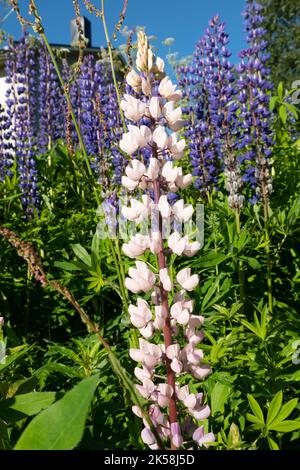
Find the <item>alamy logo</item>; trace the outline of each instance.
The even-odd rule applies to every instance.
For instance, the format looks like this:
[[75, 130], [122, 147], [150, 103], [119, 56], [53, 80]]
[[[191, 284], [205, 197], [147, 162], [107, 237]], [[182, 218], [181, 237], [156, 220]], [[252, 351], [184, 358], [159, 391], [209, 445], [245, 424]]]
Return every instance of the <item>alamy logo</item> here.
[[299, 365], [300, 363], [300, 340], [297, 340], [293, 342], [291, 346], [293, 347], [291, 348], [295, 350], [295, 351], [292, 356], [292, 363], [295, 365]]
[[292, 89], [295, 89], [294, 94], [293, 92], [291, 99], [292, 97], [292, 104], [295, 105], [300, 104], [300, 80], [297, 80], [292, 83]]

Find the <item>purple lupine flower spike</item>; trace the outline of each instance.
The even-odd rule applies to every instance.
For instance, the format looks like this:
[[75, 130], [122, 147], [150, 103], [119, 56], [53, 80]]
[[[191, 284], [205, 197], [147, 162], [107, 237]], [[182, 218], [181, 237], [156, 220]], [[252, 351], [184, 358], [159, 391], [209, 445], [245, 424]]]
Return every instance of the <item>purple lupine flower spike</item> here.
[[239, 92], [238, 97], [241, 111], [240, 118], [242, 122], [241, 126], [242, 130], [239, 143], [240, 161], [245, 164], [246, 168], [242, 179], [256, 191], [251, 199], [253, 203], [262, 198], [267, 201], [272, 190], [272, 185], [270, 171], [270, 158], [272, 154], [273, 139], [270, 124], [271, 113], [269, 109], [269, 92], [272, 87], [269, 77], [270, 71], [267, 65], [269, 58], [265, 36], [266, 32], [263, 26], [262, 6], [248, 2], [244, 15], [247, 40], [249, 47], [240, 53], [241, 61], [237, 68], [239, 76], [237, 83]]
[[190, 154], [196, 180], [196, 186], [203, 196], [214, 189], [218, 189], [218, 178], [223, 165], [223, 159], [225, 128], [225, 117], [228, 124], [232, 118], [231, 114], [233, 111], [229, 104], [233, 96], [233, 88], [232, 83], [234, 79], [232, 64], [228, 61], [231, 54], [227, 48], [228, 36], [225, 31], [225, 24], [221, 22], [219, 16], [215, 16], [210, 22], [205, 34], [197, 44], [191, 65], [187, 67], [180, 67], [180, 83], [184, 87], [185, 95], [190, 104], [185, 109], [189, 116], [189, 126], [186, 131], [186, 135], [190, 141]]
[[25, 214], [25, 219], [32, 217], [39, 204], [37, 182], [37, 173], [35, 160], [36, 146], [37, 118], [37, 91], [36, 86], [37, 82], [36, 71], [36, 50], [32, 41], [28, 34], [24, 32], [24, 35], [17, 46], [10, 42], [10, 50], [8, 56], [8, 62], [12, 62], [6, 66], [9, 73], [7, 80], [9, 84], [6, 103], [10, 110], [8, 116], [10, 123], [11, 139], [13, 143], [13, 148], [12, 150], [16, 157], [17, 167], [20, 177], [20, 186], [22, 193], [21, 201]]
[[63, 96], [61, 88], [58, 81], [57, 75], [49, 54], [42, 44], [39, 47], [39, 83], [38, 87], [39, 95], [39, 119], [38, 138], [39, 153], [43, 153], [51, 148], [52, 145], [59, 139], [63, 137], [64, 122], [63, 105]]

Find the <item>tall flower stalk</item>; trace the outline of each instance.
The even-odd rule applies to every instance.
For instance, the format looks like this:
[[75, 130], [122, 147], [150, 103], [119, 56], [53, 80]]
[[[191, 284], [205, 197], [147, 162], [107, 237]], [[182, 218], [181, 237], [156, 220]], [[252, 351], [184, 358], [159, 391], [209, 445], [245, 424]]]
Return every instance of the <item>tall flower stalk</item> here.
[[246, 172], [243, 179], [252, 185], [255, 192], [252, 202], [262, 201], [264, 213], [265, 231], [265, 243], [267, 259], [267, 284], [269, 312], [273, 312], [272, 276], [271, 271], [270, 239], [268, 230], [269, 216], [269, 198], [272, 190], [271, 169], [271, 162], [273, 139], [270, 123], [271, 113], [269, 109], [269, 92], [272, 87], [269, 78], [270, 71], [267, 66], [269, 55], [267, 51], [268, 44], [265, 38], [266, 31], [263, 27], [264, 18], [262, 14], [262, 6], [249, 1], [244, 15], [247, 36], [248, 48], [242, 51], [240, 55], [242, 60], [238, 67], [239, 79], [237, 83], [239, 92], [238, 96], [241, 110], [242, 130], [239, 147], [242, 154], [241, 159], [246, 165]]
[[10, 48], [8, 52], [8, 59], [6, 67], [8, 88], [6, 96], [7, 114], [8, 119], [6, 132], [7, 146], [12, 148], [7, 148], [16, 159], [17, 167], [20, 177], [20, 186], [22, 193], [22, 204], [25, 214], [26, 219], [32, 217], [39, 204], [37, 181], [37, 174], [35, 158], [36, 146], [37, 104], [35, 48], [30, 37], [25, 33], [21, 40], [17, 45], [10, 43]]
[[[204, 320], [202, 316], [193, 315], [193, 302], [186, 294], [195, 289], [199, 281], [198, 274], [191, 274], [190, 268], [180, 269], [173, 283], [170, 255], [192, 257], [199, 249], [199, 242], [190, 242], [188, 236], [181, 233], [180, 226], [191, 219], [193, 212], [192, 205], [185, 206], [182, 199], [170, 206], [168, 196], [192, 184], [192, 175], [183, 175], [182, 168], [175, 163], [183, 156], [185, 141], [179, 138], [177, 132], [183, 127], [182, 110], [176, 105], [182, 94], [165, 74], [163, 60], [154, 56], [144, 33], [139, 31], [136, 65], [127, 75], [126, 80], [136, 93], [142, 93], [143, 98], [139, 99], [127, 93], [120, 102], [125, 116], [131, 123], [120, 141], [120, 148], [132, 158], [122, 178], [122, 185], [131, 192], [139, 189], [140, 198], [130, 200], [130, 207], [122, 207], [122, 213], [124, 217], [138, 225], [152, 218], [151, 232], [145, 234], [142, 230], [123, 245], [124, 254], [135, 260], [135, 267], [130, 268], [125, 283], [128, 290], [135, 294], [144, 293], [147, 300], [137, 297], [137, 305], [129, 304], [129, 312], [132, 324], [140, 331], [139, 348], [129, 350], [131, 358], [142, 366], [135, 368], [135, 375], [141, 383], [137, 388], [142, 397], [149, 400], [149, 415], [159, 435], [165, 444], [173, 449], [180, 448], [192, 439], [199, 446], [215, 439], [212, 433], [204, 434], [203, 426], [198, 427], [194, 421], [207, 418], [210, 413], [209, 407], [203, 404], [203, 393], [194, 394], [190, 392], [189, 385], [180, 386], [179, 382], [191, 376], [201, 380], [211, 372], [208, 365], [203, 364], [203, 351], [197, 348], [204, 335], [201, 329]], [[158, 442], [145, 420], [141, 438], [152, 449], [158, 449]], [[157, 270], [140, 258], [147, 252], [156, 257]], [[139, 149], [150, 149], [151, 155], [146, 165], [139, 157]], [[143, 417], [141, 410], [136, 406], [132, 409], [137, 416]], [[166, 241], [164, 236], [169, 227], [171, 221], [171, 232]], [[183, 347], [181, 338], [188, 342]], [[166, 381], [162, 381], [162, 375], [166, 375]]]

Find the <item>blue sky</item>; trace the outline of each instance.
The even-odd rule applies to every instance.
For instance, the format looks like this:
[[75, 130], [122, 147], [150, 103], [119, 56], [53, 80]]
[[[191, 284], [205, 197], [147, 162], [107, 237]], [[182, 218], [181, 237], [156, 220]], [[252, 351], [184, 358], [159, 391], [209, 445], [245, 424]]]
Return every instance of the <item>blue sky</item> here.
[[[241, 14], [245, 7], [246, 0], [129, 0], [125, 24], [129, 29], [137, 25], [146, 26], [146, 32], [157, 37], [153, 44], [158, 48], [159, 54], [163, 57], [170, 52], [178, 52], [180, 58], [191, 54], [197, 41], [204, 31], [210, 18], [217, 12], [226, 23], [231, 40], [231, 49], [233, 53], [233, 61], [235, 61], [238, 53], [244, 46], [243, 24]], [[74, 17], [72, 0], [37, 0], [37, 4], [40, 10], [47, 35], [51, 42], [69, 44], [70, 38], [70, 19]], [[123, 0], [106, 0], [106, 14], [110, 32], [117, 21], [123, 4]], [[92, 22], [92, 37], [94, 46], [105, 45], [104, 37], [100, 20], [92, 17], [82, 8], [86, 15]], [[1, 27], [17, 39], [22, 32], [13, 13]], [[172, 37], [176, 39], [170, 47], [162, 45], [161, 42], [168, 37]], [[29, 0], [19, 0], [25, 11]], [[125, 42], [122, 36], [116, 45]], [[100, 0], [94, 0], [94, 4], [100, 4]]]

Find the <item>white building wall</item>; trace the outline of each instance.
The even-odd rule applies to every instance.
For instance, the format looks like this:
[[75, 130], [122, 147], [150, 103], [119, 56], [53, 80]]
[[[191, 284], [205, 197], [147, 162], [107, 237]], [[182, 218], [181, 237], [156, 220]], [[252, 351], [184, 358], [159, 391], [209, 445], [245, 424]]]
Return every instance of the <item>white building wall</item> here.
[[5, 82], [5, 77], [0, 77], [0, 103], [3, 107], [5, 104], [5, 96], [8, 85]]

